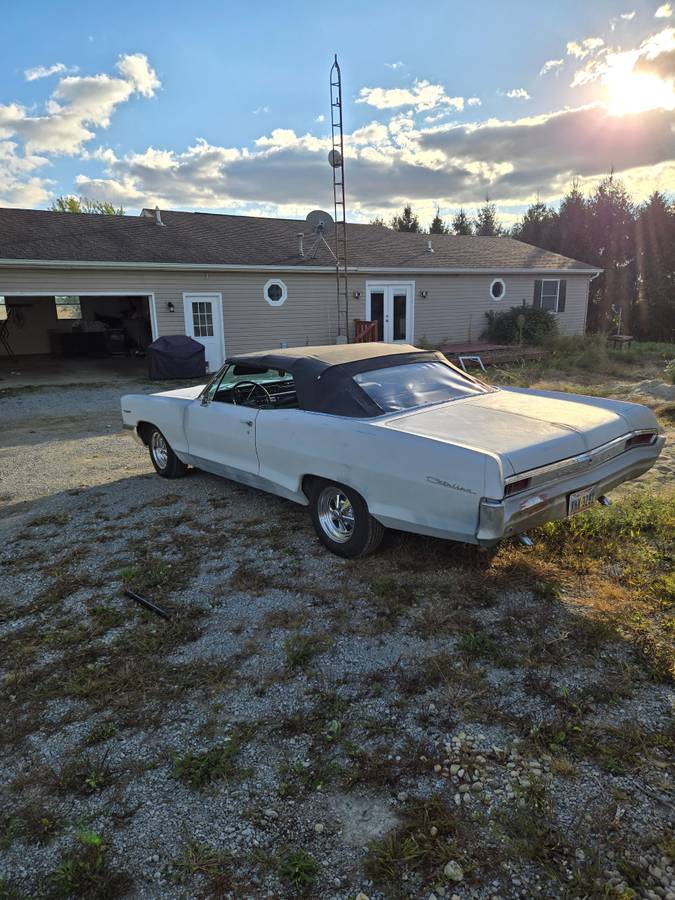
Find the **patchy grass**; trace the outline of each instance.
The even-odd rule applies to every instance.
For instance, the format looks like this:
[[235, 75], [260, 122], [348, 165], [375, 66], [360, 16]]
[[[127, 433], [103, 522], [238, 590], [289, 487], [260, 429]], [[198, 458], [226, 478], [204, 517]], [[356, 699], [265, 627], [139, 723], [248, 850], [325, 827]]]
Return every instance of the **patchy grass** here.
[[101, 792], [112, 783], [112, 771], [108, 764], [105, 757], [96, 757], [87, 754], [67, 761], [54, 776], [55, 788], [58, 794], [70, 794], [89, 795]]
[[40, 845], [48, 844], [61, 829], [62, 823], [58, 815], [50, 809], [36, 802], [32, 802], [10, 814], [0, 814], [0, 849], [9, 847], [17, 839], [21, 839]]
[[202, 752], [196, 753], [189, 751], [175, 758], [171, 770], [171, 775], [185, 783], [194, 790], [203, 790], [213, 782], [245, 777], [249, 770], [240, 767], [238, 757], [244, 745], [252, 736], [254, 729], [250, 726], [239, 726], [232, 731], [222, 743]]
[[288, 884], [295, 892], [304, 893], [315, 884], [319, 869], [318, 865], [314, 859], [303, 850], [297, 850], [284, 853], [279, 863], [279, 874], [282, 880]]
[[194, 877], [200, 877], [202, 885], [200, 896], [217, 898], [221, 897], [234, 888], [233, 869], [233, 860], [231, 855], [227, 852], [201, 842], [190, 840], [184, 844], [180, 855], [174, 864], [170, 874], [171, 880], [178, 883], [184, 884]]
[[330, 642], [326, 636], [321, 635], [298, 633], [288, 638], [284, 643], [287, 666], [291, 669], [306, 669], [316, 656], [328, 649]]
[[81, 832], [78, 836], [78, 846], [66, 852], [49, 879], [50, 886], [49, 895], [57, 900], [76, 897], [97, 900], [113, 900], [126, 894], [132, 886], [131, 881], [126, 872], [112, 870], [108, 861], [108, 847], [102, 837], [93, 832]]
[[[408, 886], [412, 880], [427, 886], [427, 890], [435, 883], [442, 880], [444, 866], [452, 860], [459, 864], [465, 874], [471, 871], [474, 864], [467, 826], [460, 812], [453, 808], [440, 796], [412, 801], [402, 812], [400, 825], [381, 839], [370, 844], [364, 868], [366, 873], [388, 898], [408, 897], [411, 890]], [[486, 863], [489, 857], [486, 847], [476, 847]]]

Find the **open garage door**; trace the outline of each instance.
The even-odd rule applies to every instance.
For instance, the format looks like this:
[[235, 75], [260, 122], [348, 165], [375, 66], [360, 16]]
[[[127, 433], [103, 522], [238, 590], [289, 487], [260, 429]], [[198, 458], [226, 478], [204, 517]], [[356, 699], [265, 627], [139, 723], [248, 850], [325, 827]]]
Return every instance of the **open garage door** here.
[[54, 359], [104, 359], [114, 357], [122, 359], [137, 359], [144, 356], [147, 348], [153, 339], [151, 299], [149, 295], [60, 295], [6, 296], [0, 299], [0, 327], [4, 335], [0, 356], [18, 358], [48, 356]]

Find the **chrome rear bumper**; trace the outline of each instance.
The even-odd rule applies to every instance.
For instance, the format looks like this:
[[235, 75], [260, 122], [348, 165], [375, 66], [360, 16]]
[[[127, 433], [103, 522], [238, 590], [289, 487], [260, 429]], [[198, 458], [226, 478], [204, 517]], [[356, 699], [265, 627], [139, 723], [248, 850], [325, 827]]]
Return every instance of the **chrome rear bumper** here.
[[568, 498], [571, 493], [594, 486], [597, 499], [623, 482], [639, 477], [650, 469], [658, 457], [665, 442], [664, 435], [659, 435], [652, 445], [634, 448], [617, 455], [595, 457], [597, 464], [581, 469], [577, 466], [564, 467], [557, 463], [551, 469], [559, 465], [557, 478], [553, 471], [549, 471], [549, 480], [543, 485], [539, 479], [525, 492], [501, 500], [483, 499], [480, 505], [479, 521], [476, 536], [477, 542], [484, 546], [492, 546], [500, 540], [539, 526], [549, 521], [565, 518], [568, 514]]

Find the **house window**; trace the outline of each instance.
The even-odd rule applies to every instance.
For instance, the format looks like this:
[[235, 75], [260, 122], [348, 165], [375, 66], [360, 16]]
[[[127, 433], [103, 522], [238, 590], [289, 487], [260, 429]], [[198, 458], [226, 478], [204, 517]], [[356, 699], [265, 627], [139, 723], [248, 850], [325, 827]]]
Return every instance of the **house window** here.
[[490, 294], [493, 300], [500, 300], [504, 297], [506, 290], [504, 279], [498, 278], [492, 281], [490, 288]]
[[542, 280], [541, 303], [541, 308], [551, 312], [558, 312], [558, 305], [560, 280]]
[[82, 318], [80, 300], [79, 296], [67, 295], [58, 295], [54, 297], [57, 319], [73, 320]]
[[192, 301], [193, 327], [193, 331], [194, 337], [210, 337], [214, 336], [214, 332], [211, 302]]
[[287, 288], [284, 282], [278, 279], [271, 279], [265, 284], [264, 291], [264, 298], [269, 305], [274, 306], [281, 306], [286, 300], [288, 295]]

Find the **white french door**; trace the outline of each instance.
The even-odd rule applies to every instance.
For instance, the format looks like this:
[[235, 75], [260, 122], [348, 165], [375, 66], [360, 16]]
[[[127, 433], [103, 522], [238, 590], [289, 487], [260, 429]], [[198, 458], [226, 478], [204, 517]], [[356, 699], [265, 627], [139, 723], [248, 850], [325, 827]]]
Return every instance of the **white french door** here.
[[413, 343], [414, 285], [410, 283], [368, 282], [366, 295], [366, 318], [377, 323], [377, 340], [389, 343]]
[[220, 294], [194, 293], [196, 294], [183, 294], [184, 312], [186, 334], [204, 345], [207, 367], [209, 372], [216, 372], [224, 362], [224, 351], [222, 305], [222, 298]]

